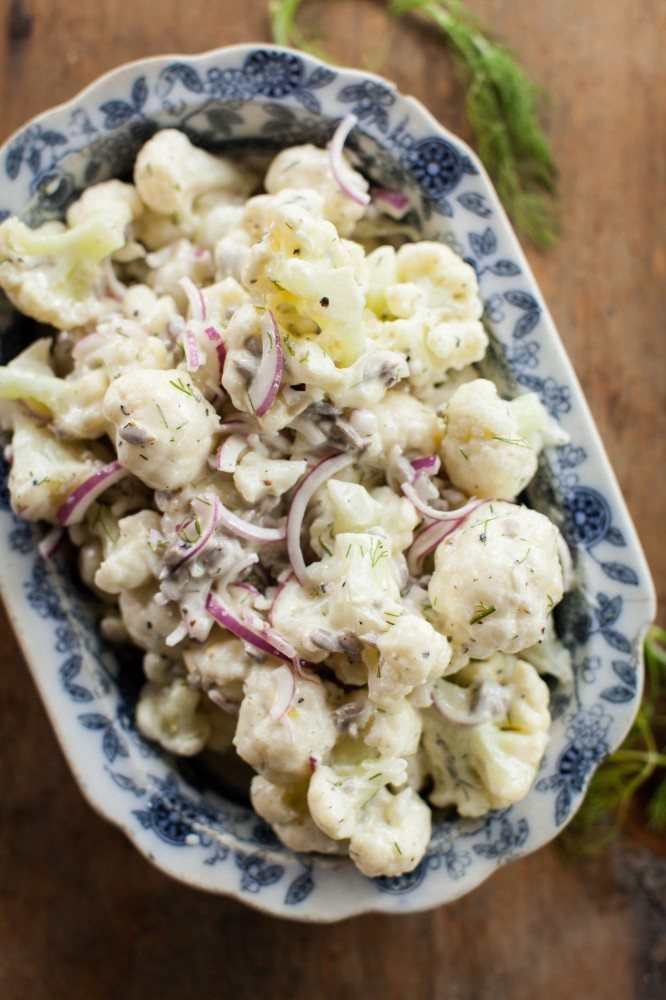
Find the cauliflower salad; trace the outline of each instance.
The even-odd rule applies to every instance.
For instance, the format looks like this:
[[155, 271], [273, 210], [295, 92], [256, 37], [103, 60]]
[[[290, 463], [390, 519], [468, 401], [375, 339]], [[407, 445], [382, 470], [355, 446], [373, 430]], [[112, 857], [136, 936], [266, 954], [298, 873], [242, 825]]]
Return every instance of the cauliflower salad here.
[[454, 808], [464, 818], [507, 807], [527, 795], [546, 748], [550, 722], [548, 676], [567, 681], [568, 657], [555, 638], [551, 616], [567, 585], [567, 550], [554, 523], [517, 499], [535, 473], [539, 450], [565, 440], [532, 393], [507, 401], [476, 369], [488, 346], [475, 272], [444, 243], [409, 241], [403, 219], [409, 203], [397, 192], [371, 189], [343, 148], [354, 116], [342, 120], [327, 150], [305, 145], [279, 151], [266, 170], [204, 152], [177, 130], [158, 131], [137, 154], [132, 184], [115, 179], [90, 187], [68, 208], [65, 220], [30, 228], [14, 216], [0, 224], [0, 286], [19, 311], [50, 328], [0, 371], [0, 421], [6, 436], [11, 504], [17, 516], [48, 524], [39, 551], [50, 560], [65, 537], [76, 548], [80, 575], [99, 600], [101, 632], [110, 640], [142, 649], [145, 681], [135, 712], [139, 731], [176, 755], [234, 751], [257, 772], [250, 785], [253, 807], [294, 851], [346, 854], [366, 876], [396, 876], [414, 869], [428, 848], [432, 808]]

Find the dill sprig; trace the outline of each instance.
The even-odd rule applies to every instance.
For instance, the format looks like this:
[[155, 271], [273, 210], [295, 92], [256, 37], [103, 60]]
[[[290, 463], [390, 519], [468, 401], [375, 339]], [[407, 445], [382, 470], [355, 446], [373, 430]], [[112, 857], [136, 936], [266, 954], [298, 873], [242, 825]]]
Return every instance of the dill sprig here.
[[[466, 89], [466, 108], [479, 155], [495, 185], [501, 200], [519, 230], [541, 248], [553, 245], [557, 229], [558, 211], [555, 168], [547, 139], [539, 123], [537, 112], [536, 89], [511, 52], [486, 31], [466, 5], [459, 0], [389, 0], [389, 13], [396, 17], [419, 14], [434, 23], [443, 36], [461, 71]], [[270, 6], [273, 41], [314, 51], [314, 47], [296, 25], [296, 16], [304, 0], [272, 0]]]
[[584, 802], [564, 835], [565, 846], [574, 854], [592, 854], [617, 837], [625, 825], [631, 808], [638, 802], [644, 809], [648, 828], [656, 832], [666, 832], [666, 630], [653, 626], [647, 632], [644, 647], [647, 674], [644, 697], [637, 717], [623, 745], [599, 767], [591, 781]]

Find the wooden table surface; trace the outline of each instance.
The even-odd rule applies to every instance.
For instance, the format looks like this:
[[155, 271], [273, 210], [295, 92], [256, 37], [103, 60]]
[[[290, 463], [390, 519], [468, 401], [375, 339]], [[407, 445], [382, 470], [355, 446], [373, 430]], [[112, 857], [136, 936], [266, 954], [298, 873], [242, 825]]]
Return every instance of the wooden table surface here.
[[[628, 839], [597, 861], [573, 864], [553, 845], [498, 873], [470, 896], [431, 913], [397, 918], [373, 916], [326, 928], [280, 923], [229, 901], [182, 887], [149, 866], [120, 834], [92, 813], [71, 779], [4, 617], [0, 616], [0, 995], [4, 1000], [202, 998], [447, 998], [654, 998], [665, 995], [664, 871], [652, 853]], [[470, 6], [518, 52], [527, 70], [552, 94], [545, 120], [560, 171], [565, 229], [554, 251], [529, 254], [590, 403], [648, 555], [662, 601], [666, 584], [664, 529], [664, 240], [664, 80], [663, 47], [666, 5], [656, 0], [470, 0]], [[32, 115], [71, 96], [98, 75], [123, 61], [165, 52], [195, 53], [225, 43], [268, 40], [265, 0], [0, 0], [0, 141]], [[379, 4], [356, 0], [310, 5], [307, 19], [319, 18], [333, 60], [379, 70], [425, 101], [436, 116], [466, 138], [461, 95], [446, 58], [429, 31], [388, 22]]]

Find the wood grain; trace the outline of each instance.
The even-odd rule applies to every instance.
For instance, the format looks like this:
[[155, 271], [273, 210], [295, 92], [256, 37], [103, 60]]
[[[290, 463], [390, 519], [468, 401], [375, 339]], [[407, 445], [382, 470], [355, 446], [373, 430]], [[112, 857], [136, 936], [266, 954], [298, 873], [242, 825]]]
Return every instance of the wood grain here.
[[[429, 914], [355, 919], [332, 928], [281, 924], [229, 901], [185, 889], [150, 867], [118, 832], [92, 813], [70, 777], [4, 618], [0, 620], [0, 995], [6, 1000], [205, 997], [278, 998], [462, 998], [654, 998], [665, 995], [664, 874], [653, 854], [627, 841], [598, 861], [573, 864], [554, 845], [497, 874], [468, 898]], [[657, 0], [532, 0], [473, 0], [472, 7], [517, 51], [528, 70], [552, 94], [545, 118], [560, 170], [565, 229], [554, 252], [529, 254], [587, 395], [653, 569], [663, 607], [666, 585], [666, 547], [664, 543], [664, 239], [664, 69], [660, 48], [666, 26], [665, 6]], [[215, 45], [268, 38], [264, 1], [152, 0], [0, 0], [0, 140], [36, 112], [69, 97], [100, 73], [125, 60], [168, 51], [197, 52]], [[338, 0], [309, 7], [306, 20], [322, 25], [332, 58], [381, 71], [426, 102], [435, 115], [466, 138], [460, 90], [435, 38], [424, 28], [388, 23], [379, 3]]]

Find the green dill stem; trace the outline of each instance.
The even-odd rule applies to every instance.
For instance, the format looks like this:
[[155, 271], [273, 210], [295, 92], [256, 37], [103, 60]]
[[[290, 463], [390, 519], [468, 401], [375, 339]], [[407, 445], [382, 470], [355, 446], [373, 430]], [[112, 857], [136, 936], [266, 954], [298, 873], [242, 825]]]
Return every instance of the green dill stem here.
[[[395, 18], [421, 13], [439, 28], [464, 74], [467, 91], [466, 100], [467, 114], [475, 136], [478, 153], [490, 175], [507, 210], [518, 228], [539, 247], [548, 247], [554, 243], [557, 226], [557, 204], [555, 186], [555, 169], [547, 140], [537, 118], [534, 86], [508, 49], [488, 36], [470, 10], [459, 0], [389, 0], [388, 11]], [[291, 44], [323, 56], [296, 26], [296, 18], [304, 0], [272, 0], [269, 6], [272, 37], [279, 44]]]
[[666, 754], [653, 751], [626, 750], [620, 749], [612, 755], [613, 761], [622, 762], [634, 762], [642, 763], [653, 770], [658, 767], [666, 767]]

